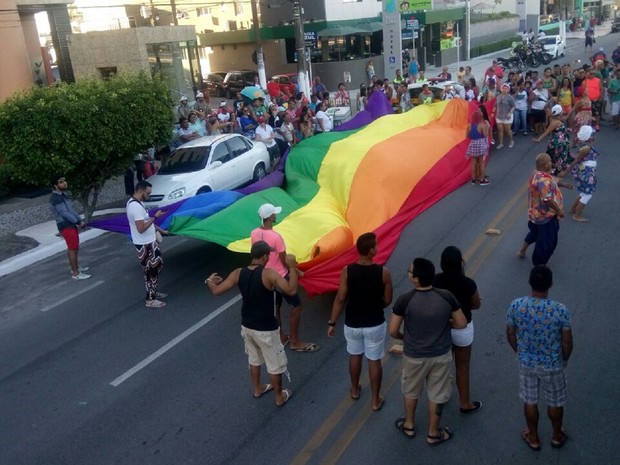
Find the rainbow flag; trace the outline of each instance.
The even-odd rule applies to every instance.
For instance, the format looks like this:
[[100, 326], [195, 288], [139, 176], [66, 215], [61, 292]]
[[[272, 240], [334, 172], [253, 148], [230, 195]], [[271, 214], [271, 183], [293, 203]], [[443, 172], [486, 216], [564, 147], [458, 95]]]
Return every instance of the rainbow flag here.
[[275, 187], [230, 199], [230, 203], [206, 217], [198, 217], [177, 211], [166, 224], [171, 233], [199, 238], [220, 244], [233, 251], [247, 253], [250, 248], [250, 232], [261, 224], [257, 212], [261, 204], [270, 203], [283, 208], [274, 229], [282, 235], [287, 245], [287, 252], [295, 254], [305, 275], [301, 282], [310, 296], [337, 289], [341, 267], [356, 260], [355, 241], [359, 235], [372, 231], [376, 233], [380, 244], [377, 262], [386, 262], [394, 248], [402, 230], [413, 218], [467, 180], [469, 165], [465, 155], [468, 142], [465, 134], [469, 115], [478, 105], [460, 100], [452, 100], [430, 105], [421, 105], [404, 114], [384, 116], [362, 128], [346, 131], [325, 133], [303, 141], [291, 150], [286, 162], [284, 187]]

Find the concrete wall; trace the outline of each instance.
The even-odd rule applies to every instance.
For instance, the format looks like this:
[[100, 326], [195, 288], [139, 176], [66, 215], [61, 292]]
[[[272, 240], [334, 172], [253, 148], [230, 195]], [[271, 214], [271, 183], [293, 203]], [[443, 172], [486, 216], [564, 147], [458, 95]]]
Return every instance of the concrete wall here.
[[149, 65], [146, 44], [196, 40], [194, 26], [186, 26], [166, 27], [162, 26], [113, 30], [114, 31], [95, 31], [82, 34], [74, 34], [69, 37], [69, 47], [76, 79], [87, 77], [99, 77], [97, 68], [115, 67], [120, 71], [132, 71], [149, 70]]
[[33, 83], [33, 75], [30, 63], [28, 49], [21, 24], [15, 0], [3, 0], [3, 8], [7, 10], [2, 16], [2, 27], [0, 27], [0, 61], [3, 65], [0, 75], [0, 101], [4, 100], [18, 91], [27, 89], [31, 87]]
[[481, 45], [496, 42], [505, 38], [516, 36], [519, 31], [519, 27], [520, 17], [512, 17], [510, 18], [483, 22], [471, 24], [471, 48]]
[[[320, 76], [321, 80], [330, 92], [334, 92], [337, 88], [338, 83], [344, 81], [344, 71], [350, 72], [351, 76], [351, 83], [346, 84], [347, 89], [359, 89], [360, 84], [369, 82], [366, 72], [366, 67], [369, 59], [360, 59], [358, 60], [353, 60], [337, 62], [321, 63], [312, 63], [312, 72], [313, 76]], [[384, 76], [384, 66], [382, 56], [377, 56], [372, 58], [375, 70], [375, 73], [378, 78], [388, 78], [392, 80], [393, 76]]]

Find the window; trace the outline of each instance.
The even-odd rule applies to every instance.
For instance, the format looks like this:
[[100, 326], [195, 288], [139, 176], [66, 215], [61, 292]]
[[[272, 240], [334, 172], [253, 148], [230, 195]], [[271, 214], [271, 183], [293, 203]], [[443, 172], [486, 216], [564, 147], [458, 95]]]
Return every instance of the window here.
[[243, 5], [237, 2], [235, 2], [234, 5], [235, 15], [238, 16], [242, 15], [244, 14]]
[[109, 78], [117, 74], [117, 67], [104, 67], [100, 68], [96, 68], [102, 78], [105, 79]]
[[230, 153], [233, 158], [241, 155], [246, 152], [248, 148], [244, 140], [240, 137], [234, 137], [226, 141], [227, 146], [228, 145]]
[[216, 161], [221, 161], [223, 164], [231, 160], [231, 156], [230, 155], [227, 147], [225, 143], [220, 143], [214, 148], [212, 156], [212, 163]]
[[197, 16], [200, 16], [211, 15], [211, 8], [209, 7], [203, 7], [199, 8], [196, 8], [196, 12]]
[[217, 26], [218, 24], [219, 26], [219, 18], [212, 16], [212, 24]]
[[237, 25], [236, 21], [228, 21], [228, 30], [231, 31], [236, 31], [237, 29]]

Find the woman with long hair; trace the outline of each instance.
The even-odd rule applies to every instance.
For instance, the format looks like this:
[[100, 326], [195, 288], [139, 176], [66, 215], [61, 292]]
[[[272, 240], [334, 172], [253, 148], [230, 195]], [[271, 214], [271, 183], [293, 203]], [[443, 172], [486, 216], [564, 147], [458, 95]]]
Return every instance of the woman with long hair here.
[[490, 182], [487, 176], [485, 176], [485, 162], [488, 155], [489, 147], [489, 143], [488, 139], [490, 130], [489, 125], [485, 119], [481, 110], [477, 110], [471, 115], [470, 124], [468, 124], [466, 135], [469, 140], [469, 144], [465, 155], [470, 158], [471, 176], [471, 185], [478, 183], [481, 185], [488, 185]]
[[573, 96], [572, 81], [567, 77], [563, 77], [557, 94], [558, 102], [562, 107], [564, 115], [567, 115], [571, 112], [573, 103]]
[[442, 253], [440, 265], [443, 272], [436, 275], [433, 286], [450, 291], [457, 299], [468, 323], [467, 327], [462, 329], [452, 329], [452, 346], [456, 371], [456, 383], [459, 394], [460, 412], [464, 414], [474, 413], [482, 407], [482, 401], [471, 401], [470, 392], [470, 366], [472, 347], [474, 336], [474, 326], [472, 318], [472, 311], [481, 307], [481, 299], [478, 292], [476, 282], [464, 274], [464, 261], [460, 250], [454, 246], [447, 246]]

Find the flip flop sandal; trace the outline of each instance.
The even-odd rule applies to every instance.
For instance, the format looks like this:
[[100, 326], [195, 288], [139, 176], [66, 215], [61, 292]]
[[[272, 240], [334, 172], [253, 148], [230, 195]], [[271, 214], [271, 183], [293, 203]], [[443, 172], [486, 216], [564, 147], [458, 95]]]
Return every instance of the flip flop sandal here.
[[293, 348], [290, 350], [297, 352], [314, 352], [318, 351], [320, 347], [316, 344], [314, 343], [310, 343], [302, 347], [297, 348]]
[[562, 430], [562, 438], [559, 442], [553, 439], [551, 441], [551, 445], [552, 447], [557, 449], [562, 448], [567, 441], [568, 439], [568, 434], [566, 431]]
[[522, 433], [522, 438], [531, 450], [538, 451], [542, 450], [540, 444], [536, 445], [532, 444], [529, 440], [529, 431], [525, 429]]
[[282, 392], [284, 399], [282, 403], [280, 404], [275, 403], [277, 407], [283, 407], [293, 395], [292, 391], [289, 389], [283, 389]]
[[395, 421], [395, 425], [397, 429], [401, 431], [404, 436], [408, 439], [410, 439], [414, 438], [416, 434], [415, 427], [413, 428], [409, 428], [404, 426], [405, 418], [403, 417], [404, 418], [399, 418]]
[[452, 438], [453, 434], [449, 428], [445, 427], [439, 427], [439, 435], [435, 436], [431, 435], [427, 435], [427, 444], [430, 446], [436, 446], [445, 442]]
[[273, 390], [273, 388], [272, 384], [265, 384], [264, 387], [263, 391], [259, 394], [258, 395], [254, 394], [253, 396], [256, 400], [257, 399], [261, 397], [267, 393]]

